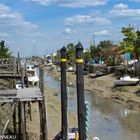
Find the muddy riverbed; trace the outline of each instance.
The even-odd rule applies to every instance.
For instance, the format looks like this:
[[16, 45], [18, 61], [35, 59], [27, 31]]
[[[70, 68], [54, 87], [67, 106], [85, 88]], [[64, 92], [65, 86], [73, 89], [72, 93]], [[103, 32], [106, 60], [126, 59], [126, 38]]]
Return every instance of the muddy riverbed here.
[[[140, 140], [140, 128], [139, 124], [140, 120], [140, 112], [128, 109], [121, 104], [117, 102], [107, 99], [97, 95], [90, 91], [85, 90], [85, 100], [89, 102], [90, 108], [90, 130], [89, 128], [90, 139], [91, 139], [96, 136], [100, 138], [100, 140], [126, 140]], [[71, 87], [69, 89], [69, 98], [68, 111], [76, 115], [77, 107], [76, 100], [77, 100], [75, 88]], [[49, 88], [55, 89], [57, 92], [56, 94], [58, 102], [60, 102], [60, 82], [52, 78], [48, 75], [46, 75], [45, 78]], [[74, 122], [77, 123], [77, 121]], [[70, 126], [70, 121], [69, 124]]]

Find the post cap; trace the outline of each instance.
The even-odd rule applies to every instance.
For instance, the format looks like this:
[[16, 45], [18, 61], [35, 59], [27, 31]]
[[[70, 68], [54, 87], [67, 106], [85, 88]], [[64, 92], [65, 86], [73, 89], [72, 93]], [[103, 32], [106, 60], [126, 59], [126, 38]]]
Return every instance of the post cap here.
[[61, 52], [64, 51], [66, 51], [66, 47], [64, 45], [61, 50]]
[[80, 42], [75, 46], [76, 50], [83, 50], [83, 46], [81, 42]]

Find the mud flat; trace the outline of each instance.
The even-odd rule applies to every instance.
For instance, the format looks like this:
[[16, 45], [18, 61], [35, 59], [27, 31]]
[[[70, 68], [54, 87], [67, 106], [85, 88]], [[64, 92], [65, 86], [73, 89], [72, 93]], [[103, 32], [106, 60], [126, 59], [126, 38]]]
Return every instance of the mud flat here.
[[[84, 82], [86, 91], [87, 90], [89, 90], [100, 96], [102, 96], [109, 99], [116, 100], [116, 101], [121, 103], [125, 106], [130, 109], [139, 110], [140, 110], [140, 87], [139, 83], [137, 86], [132, 86], [118, 87], [114, 87], [113, 82], [116, 78], [113, 74], [108, 74], [110, 75], [107, 75], [93, 79], [91, 78], [87, 75], [84, 76]], [[68, 72], [67, 75], [67, 81], [68, 85], [70, 83], [74, 86], [76, 86], [76, 75], [74, 73]], [[50, 76], [58, 80], [60, 80], [60, 72], [56, 72], [58, 71], [56, 69], [50, 70], [47, 68], [46, 70]]]

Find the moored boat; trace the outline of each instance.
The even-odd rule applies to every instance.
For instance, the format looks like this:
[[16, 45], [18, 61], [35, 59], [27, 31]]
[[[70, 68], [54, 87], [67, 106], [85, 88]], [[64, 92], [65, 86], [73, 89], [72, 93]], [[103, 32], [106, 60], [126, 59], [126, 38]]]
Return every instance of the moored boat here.
[[26, 66], [27, 74], [28, 79], [29, 83], [33, 85], [37, 85], [37, 84], [39, 81], [38, 74], [37, 76], [36, 67], [35, 69], [34, 65], [30, 65], [30, 64]]
[[114, 83], [115, 86], [123, 86], [136, 85], [139, 83], [139, 79], [137, 78], [131, 78], [131, 77], [127, 75], [123, 77], [122, 76], [119, 80], [115, 80]]

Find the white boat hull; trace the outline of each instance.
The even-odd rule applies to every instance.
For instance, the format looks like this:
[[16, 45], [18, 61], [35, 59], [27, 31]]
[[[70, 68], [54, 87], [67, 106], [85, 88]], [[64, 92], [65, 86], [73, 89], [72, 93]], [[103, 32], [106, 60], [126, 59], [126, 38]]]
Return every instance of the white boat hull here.
[[139, 79], [136, 78], [124, 79], [123, 78], [119, 80], [115, 80], [114, 83], [115, 86], [122, 86], [133, 85], [137, 85], [139, 83]]
[[33, 84], [31, 85], [36, 85], [39, 81], [39, 80], [36, 69], [35, 69], [33, 65], [28, 65], [26, 69], [27, 69], [27, 71], [28, 77], [27, 75], [29, 83]]

